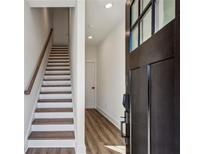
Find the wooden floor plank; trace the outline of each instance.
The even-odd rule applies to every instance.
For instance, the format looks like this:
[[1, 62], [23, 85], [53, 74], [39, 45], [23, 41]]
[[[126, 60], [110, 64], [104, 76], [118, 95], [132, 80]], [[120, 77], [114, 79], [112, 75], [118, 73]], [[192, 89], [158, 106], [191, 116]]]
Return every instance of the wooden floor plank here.
[[86, 136], [85, 140], [86, 142], [86, 146], [87, 154], [119, 154], [119, 152], [112, 150], [111, 150], [104, 146], [125, 146], [124, 139], [122, 139], [120, 135], [120, 131], [118, 129], [96, 110], [94, 109], [89, 109], [85, 111], [86, 118], [85, 119], [85, 132]]
[[75, 152], [74, 148], [29, 148], [26, 153], [27, 154], [75, 154]]

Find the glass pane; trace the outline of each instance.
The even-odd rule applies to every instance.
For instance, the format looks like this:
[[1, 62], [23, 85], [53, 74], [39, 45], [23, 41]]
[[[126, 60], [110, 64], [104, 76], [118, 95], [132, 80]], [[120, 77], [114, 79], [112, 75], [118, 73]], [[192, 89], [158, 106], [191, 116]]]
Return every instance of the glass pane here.
[[141, 44], [145, 41], [151, 37], [151, 23], [152, 25], [151, 18], [151, 7], [147, 12], [142, 19], [140, 23], [140, 44]]
[[146, 6], [147, 6], [150, 1], [151, 0], [141, 0], [140, 3], [141, 7], [140, 5], [140, 13], [142, 13], [142, 12]]
[[156, 32], [162, 28], [166, 25], [172, 20], [175, 18], [175, 0], [156, 0], [156, 8], [155, 12], [156, 16], [156, 26], [155, 24], [156, 29], [155, 32]]
[[138, 17], [138, 0], [135, 0], [131, 8], [131, 25], [133, 25], [137, 19]]
[[132, 30], [130, 37], [130, 52], [131, 52], [137, 48], [138, 46], [138, 26], [134, 26], [136, 27]]

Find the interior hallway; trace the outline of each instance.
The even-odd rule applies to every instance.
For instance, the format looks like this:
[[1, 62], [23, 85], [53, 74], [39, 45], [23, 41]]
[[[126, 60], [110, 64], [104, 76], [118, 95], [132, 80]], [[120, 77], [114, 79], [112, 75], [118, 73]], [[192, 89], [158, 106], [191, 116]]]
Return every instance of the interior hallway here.
[[[110, 122], [96, 110], [94, 109], [87, 109], [85, 113], [86, 114], [85, 118], [85, 126], [86, 144], [87, 154], [115, 154], [124, 153], [119, 151], [124, 151], [124, 141], [121, 137], [120, 131]], [[116, 150], [111, 150], [111, 149], [115, 149]], [[105, 147], [108, 146], [110, 147]]]

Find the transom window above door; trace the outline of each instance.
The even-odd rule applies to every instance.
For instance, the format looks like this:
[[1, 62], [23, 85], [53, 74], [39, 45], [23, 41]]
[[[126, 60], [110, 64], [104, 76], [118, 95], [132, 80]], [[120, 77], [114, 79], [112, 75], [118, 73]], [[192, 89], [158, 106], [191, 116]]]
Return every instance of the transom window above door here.
[[131, 0], [130, 22], [130, 32], [131, 30], [130, 37], [130, 50], [128, 51], [133, 52], [137, 48], [144, 42], [161, 29], [171, 21], [175, 18], [175, 0]]

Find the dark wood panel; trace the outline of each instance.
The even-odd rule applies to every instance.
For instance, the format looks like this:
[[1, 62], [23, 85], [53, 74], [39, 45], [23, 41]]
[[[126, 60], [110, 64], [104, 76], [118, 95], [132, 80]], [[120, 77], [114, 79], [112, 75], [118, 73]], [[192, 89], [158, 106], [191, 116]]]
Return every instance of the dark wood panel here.
[[146, 41], [134, 51], [133, 52], [129, 54], [129, 68], [133, 69], [134, 68], [152, 63], [165, 59], [169, 58], [174, 56], [174, 46], [173, 42], [174, 38], [174, 32], [175, 20], [174, 20], [171, 22], [166, 26], [158, 32], [151, 37], [151, 38]]
[[151, 94], [151, 153], [154, 154], [175, 154], [178, 152], [175, 146], [175, 141], [177, 141], [178, 136], [179, 135], [175, 133], [175, 114], [176, 114], [174, 101], [175, 97], [174, 95], [175, 91], [174, 92], [175, 86], [175, 80], [174, 63], [174, 59], [169, 59], [171, 60], [168, 60], [151, 65], [151, 81], [152, 79], [151, 86], [152, 91]]
[[148, 150], [148, 86], [147, 69], [146, 67], [142, 67], [131, 71], [131, 96], [130, 94], [131, 100], [131, 115], [132, 121], [131, 126], [132, 124], [131, 135], [131, 144], [132, 154], [147, 154]]

